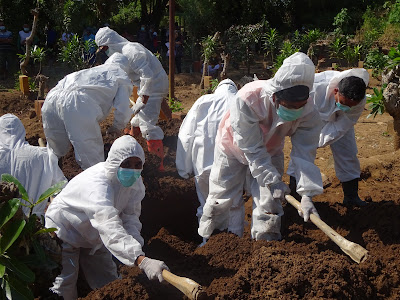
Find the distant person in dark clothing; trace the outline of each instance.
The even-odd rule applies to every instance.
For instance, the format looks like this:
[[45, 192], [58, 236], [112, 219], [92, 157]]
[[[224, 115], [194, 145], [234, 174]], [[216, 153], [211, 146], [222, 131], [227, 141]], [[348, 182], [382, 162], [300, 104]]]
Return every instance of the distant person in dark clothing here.
[[175, 62], [178, 74], [182, 72], [181, 67], [182, 63], [182, 59], [184, 51], [183, 44], [183, 38], [179, 31], [177, 30], [175, 30]]
[[46, 48], [49, 49], [51, 53], [49, 53], [53, 56], [56, 54], [57, 50], [57, 33], [50, 24], [48, 24], [45, 30], [46, 38]]
[[141, 25], [141, 27], [137, 34], [137, 41], [148, 49], [149, 49], [149, 36], [145, 25]]
[[14, 65], [14, 56], [15, 56], [13, 43], [12, 40], [12, 33], [6, 29], [5, 23], [2, 21], [0, 21], [0, 69], [1, 79], [6, 79], [8, 74], [13, 67]]

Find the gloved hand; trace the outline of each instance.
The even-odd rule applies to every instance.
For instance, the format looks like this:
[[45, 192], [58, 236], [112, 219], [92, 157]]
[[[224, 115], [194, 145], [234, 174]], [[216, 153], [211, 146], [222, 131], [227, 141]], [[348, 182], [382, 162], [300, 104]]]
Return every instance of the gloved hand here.
[[162, 271], [165, 269], [169, 271], [169, 269], [167, 265], [162, 261], [153, 259], [146, 257], [145, 257], [139, 265], [139, 268], [144, 271], [149, 280], [153, 280], [158, 279], [160, 283], [164, 280], [162, 275]]
[[115, 135], [120, 133], [120, 130], [119, 129], [112, 125], [107, 129], [106, 133], [111, 135]]
[[308, 196], [303, 195], [301, 201], [301, 207], [302, 211], [298, 210], [299, 215], [304, 218], [304, 222], [306, 222], [309, 220], [310, 216], [311, 212], [312, 213], [318, 217], [319, 219], [320, 217], [312, 201], [312, 198]]
[[283, 181], [278, 182], [278, 183], [270, 185], [270, 189], [272, 196], [275, 199], [279, 199], [282, 203], [286, 202], [285, 198], [285, 194], [291, 193], [289, 188]]
[[210, 237], [213, 232], [215, 228], [215, 224], [212, 219], [211, 217], [205, 216], [204, 213], [200, 219], [198, 231], [199, 235], [206, 239], [210, 238]]
[[145, 105], [141, 100], [139, 100], [135, 103], [136, 104], [132, 106], [133, 115], [135, 115], [146, 106]]

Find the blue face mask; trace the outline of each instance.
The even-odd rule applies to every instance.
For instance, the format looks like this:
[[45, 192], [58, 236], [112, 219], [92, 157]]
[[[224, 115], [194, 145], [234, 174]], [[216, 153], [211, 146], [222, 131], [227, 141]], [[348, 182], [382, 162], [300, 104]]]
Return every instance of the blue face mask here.
[[285, 107], [281, 105], [278, 106], [277, 112], [278, 116], [285, 121], [293, 121], [299, 118], [301, 115], [304, 109], [304, 107], [302, 107], [298, 109], [290, 109]]
[[118, 179], [120, 182], [124, 187], [128, 187], [132, 186], [141, 175], [141, 173], [142, 169], [135, 169], [123, 168], [119, 167], [117, 174]]
[[336, 102], [336, 106], [341, 110], [345, 112], [347, 112], [351, 110], [351, 107], [344, 105], [339, 102]]

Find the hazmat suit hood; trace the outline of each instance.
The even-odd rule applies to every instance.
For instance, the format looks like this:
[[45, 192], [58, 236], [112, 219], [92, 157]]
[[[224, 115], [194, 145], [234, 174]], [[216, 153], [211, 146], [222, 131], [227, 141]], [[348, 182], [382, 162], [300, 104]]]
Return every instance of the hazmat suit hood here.
[[104, 64], [106, 65], [115, 64], [119, 66], [122, 69], [128, 74], [129, 70], [129, 62], [128, 60], [123, 54], [116, 52], [109, 57]]
[[110, 55], [115, 54], [113, 53], [117, 52], [121, 53], [124, 46], [130, 42], [113, 30], [108, 27], [101, 27], [96, 34], [95, 39], [96, 44], [100, 47], [101, 46], [107, 46], [109, 47]]
[[0, 119], [0, 147], [10, 149], [12, 149], [16, 147], [20, 147], [26, 143], [25, 137], [26, 133], [25, 129], [22, 123], [19, 118], [12, 114], [4, 114]]
[[140, 158], [143, 164], [145, 163], [145, 157], [143, 149], [140, 145], [131, 135], [125, 135], [115, 140], [109, 152], [105, 165], [106, 174], [109, 179], [114, 180], [117, 176], [117, 172], [120, 165], [127, 158], [135, 156]]
[[297, 52], [284, 60], [282, 66], [278, 70], [270, 81], [266, 91], [272, 102], [272, 94], [273, 94], [279, 91], [299, 85], [303, 85], [308, 87], [311, 92], [314, 80], [315, 71], [315, 67], [313, 63], [309, 57], [305, 54], [301, 52]]
[[[328, 88], [327, 86], [326, 91], [325, 97], [314, 97], [314, 101], [317, 106], [322, 120], [328, 120], [332, 114], [337, 109], [336, 105], [333, 105], [331, 101], [334, 101], [334, 89], [338, 87], [339, 83], [343, 78], [353, 76], [361, 78], [365, 83], [368, 87], [369, 79], [369, 73], [365, 69], [361, 68], [353, 68], [355, 69], [346, 70], [341, 72], [335, 71], [327, 71], [316, 75], [314, 89], [313, 94], [318, 85], [319, 81], [329, 80]], [[363, 101], [360, 101], [362, 108], [364, 107]], [[323, 76], [326, 78], [319, 78]]]
[[226, 79], [222, 81], [221, 81], [218, 85], [214, 93], [214, 94], [218, 94], [222, 92], [226, 92], [225, 91], [227, 88], [229, 92], [232, 93], [236, 94], [238, 90], [236, 84], [230, 79]]

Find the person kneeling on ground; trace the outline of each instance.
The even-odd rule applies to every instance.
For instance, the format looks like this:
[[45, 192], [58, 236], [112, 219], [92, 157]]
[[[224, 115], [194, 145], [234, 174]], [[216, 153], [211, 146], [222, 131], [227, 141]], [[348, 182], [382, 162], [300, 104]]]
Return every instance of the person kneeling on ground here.
[[57, 228], [56, 234], [62, 241], [62, 272], [55, 280], [52, 291], [68, 300], [77, 298], [77, 291], [76, 284], [80, 266], [91, 289], [99, 288], [118, 278], [117, 268], [112, 259], [112, 254], [124, 264], [129, 266], [138, 265], [145, 273], [150, 280], [157, 279], [163, 282], [162, 271], [168, 268], [164, 262], [146, 257], [142, 249], [144, 241], [140, 233], [142, 225], [139, 219], [141, 211], [141, 202], [145, 195], [145, 187], [142, 180], [141, 173], [145, 159], [144, 151], [137, 141], [128, 134], [119, 138], [113, 143], [106, 161], [96, 164], [73, 178], [60, 194], [53, 200], [45, 215], [47, 228]]

